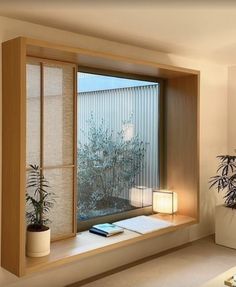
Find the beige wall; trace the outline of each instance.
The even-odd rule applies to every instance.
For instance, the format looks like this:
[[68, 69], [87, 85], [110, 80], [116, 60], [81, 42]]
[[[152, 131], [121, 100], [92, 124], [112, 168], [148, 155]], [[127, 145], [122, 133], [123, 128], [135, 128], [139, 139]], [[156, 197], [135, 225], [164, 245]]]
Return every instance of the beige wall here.
[[229, 154], [234, 155], [235, 155], [236, 151], [236, 117], [236, 89], [236, 80], [235, 82], [236, 76], [236, 66], [231, 66], [233, 67], [229, 67], [228, 72], [228, 150]]
[[154, 239], [148, 240], [116, 251], [108, 252], [98, 256], [86, 259], [58, 268], [43, 272], [19, 279], [4, 270], [0, 268], [0, 286], [32, 286], [30, 287], [42, 286], [46, 287], [63, 286], [70, 283], [107, 270], [136, 259], [150, 255], [157, 252], [207, 235], [213, 232], [214, 228], [213, 224], [214, 206], [217, 200], [214, 192], [208, 192], [208, 179], [215, 172], [216, 162], [215, 157], [219, 154], [227, 152], [227, 76], [228, 74], [227, 67], [218, 65], [207, 61], [198, 59], [196, 60], [173, 55], [160, 53], [126, 45], [71, 33], [15, 20], [0, 17], [0, 42], [19, 36], [24, 36], [51, 41], [67, 45], [73, 45], [84, 48], [95, 49], [99, 51], [108, 51], [115, 54], [128, 56], [135, 58], [154, 61], [162, 63], [197, 69], [201, 70], [200, 97], [200, 190], [201, 222], [199, 225]]

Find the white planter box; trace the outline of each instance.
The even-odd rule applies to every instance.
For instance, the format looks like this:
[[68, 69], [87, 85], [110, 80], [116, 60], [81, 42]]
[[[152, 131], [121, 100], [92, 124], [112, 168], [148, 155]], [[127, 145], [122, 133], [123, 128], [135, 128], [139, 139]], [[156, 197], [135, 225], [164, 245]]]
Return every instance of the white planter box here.
[[215, 219], [215, 240], [216, 244], [222, 245], [228, 247], [236, 249], [236, 210], [226, 207], [223, 205], [218, 205], [220, 206], [216, 206]]
[[40, 257], [48, 255], [50, 252], [50, 229], [47, 229], [49, 230], [39, 232], [31, 231], [27, 231], [27, 245], [26, 252], [27, 256], [32, 257]]

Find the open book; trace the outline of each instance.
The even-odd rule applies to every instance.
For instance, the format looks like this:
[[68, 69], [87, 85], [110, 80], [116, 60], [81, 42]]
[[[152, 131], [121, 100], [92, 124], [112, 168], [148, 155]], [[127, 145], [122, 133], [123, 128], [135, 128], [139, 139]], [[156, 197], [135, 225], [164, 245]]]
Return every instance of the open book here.
[[115, 224], [115, 225], [120, 227], [126, 229], [142, 234], [144, 234], [156, 231], [173, 225], [173, 223], [163, 220], [155, 218], [149, 216], [141, 215], [143, 216], [139, 216], [119, 221], [113, 223]]

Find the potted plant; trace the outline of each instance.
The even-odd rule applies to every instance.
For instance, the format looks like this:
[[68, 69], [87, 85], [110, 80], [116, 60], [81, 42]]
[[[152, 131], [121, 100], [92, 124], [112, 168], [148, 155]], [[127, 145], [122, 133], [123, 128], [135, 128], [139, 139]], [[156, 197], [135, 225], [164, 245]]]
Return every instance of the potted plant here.
[[28, 211], [26, 212], [27, 224], [28, 222], [26, 239], [27, 243], [26, 250], [27, 256], [32, 257], [39, 257], [48, 255], [50, 252], [50, 228], [46, 225], [50, 222], [47, 216], [49, 212], [54, 205], [55, 199], [54, 193], [48, 192], [49, 186], [48, 182], [45, 178], [40, 169], [38, 165], [30, 165], [30, 168], [27, 185], [26, 199], [27, 207]]
[[216, 206], [215, 221], [215, 239], [216, 243], [222, 245], [236, 249], [236, 156], [224, 155], [216, 157], [220, 160], [219, 166], [217, 170], [217, 175], [211, 177], [210, 184], [210, 188], [215, 187], [219, 193], [223, 191], [225, 193], [224, 197], [225, 201], [223, 205]]

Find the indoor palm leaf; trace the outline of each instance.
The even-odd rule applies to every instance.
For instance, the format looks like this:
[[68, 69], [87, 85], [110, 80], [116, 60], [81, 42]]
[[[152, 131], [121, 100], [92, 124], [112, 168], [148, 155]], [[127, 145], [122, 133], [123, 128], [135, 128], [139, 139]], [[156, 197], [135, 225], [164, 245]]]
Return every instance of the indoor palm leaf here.
[[217, 173], [219, 173], [215, 176], [211, 177], [210, 182], [210, 188], [215, 187], [217, 188], [218, 192], [223, 191], [225, 192], [225, 205], [234, 209], [236, 209], [236, 156], [224, 155], [216, 157], [220, 160], [219, 168], [218, 166]]
[[27, 229], [40, 230], [44, 230], [49, 222], [48, 215], [55, 202], [55, 194], [47, 190], [50, 189], [48, 181], [45, 178], [40, 169], [38, 165], [30, 165], [29, 177], [28, 177], [26, 197], [26, 201], [28, 205], [28, 210], [26, 213], [26, 217], [29, 225]]

